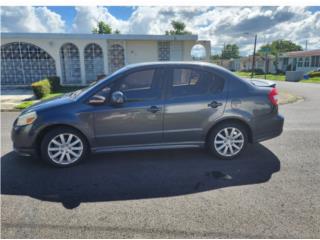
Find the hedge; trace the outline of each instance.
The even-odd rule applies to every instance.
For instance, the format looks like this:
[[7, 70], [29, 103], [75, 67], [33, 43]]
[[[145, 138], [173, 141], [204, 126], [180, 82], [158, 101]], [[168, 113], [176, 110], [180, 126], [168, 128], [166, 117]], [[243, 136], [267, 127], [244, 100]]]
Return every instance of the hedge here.
[[42, 80], [32, 83], [31, 86], [35, 96], [38, 99], [40, 99], [51, 93], [51, 87], [50, 83], [48, 79], [43, 79], [45, 80]]
[[320, 71], [318, 72], [311, 72], [308, 74], [310, 78], [315, 77], [320, 77]]
[[60, 79], [59, 77], [55, 76], [50, 76], [52, 77], [47, 77], [48, 80], [51, 86], [51, 92], [54, 93], [59, 92], [61, 90]]

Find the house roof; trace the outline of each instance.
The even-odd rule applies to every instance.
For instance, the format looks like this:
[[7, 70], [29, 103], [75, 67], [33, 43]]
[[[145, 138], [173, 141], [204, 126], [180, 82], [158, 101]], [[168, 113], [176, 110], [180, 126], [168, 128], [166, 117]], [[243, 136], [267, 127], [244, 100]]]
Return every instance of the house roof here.
[[67, 38], [80, 39], [95, 39], [118, 40], [168, 40], [166, 41], [175, 40], [191, 40], [198, 41], [198, 35], [149, 35], [143, 34], [145, 35], [139, 34], [91, 34], [93, 33], [87, 34], [83, 34], [61, 33], [9, 33], [5, 33], [1, 32], [1, 38], [29, 38], [44, 39], [48, 38], [53, 39], [63, 39]]
[[285, 55], [288, 57], [301, 57], [316, 56], [320, 55], [320, 49], [315, 49], [315, 50], [299, 51], [287, 52]]

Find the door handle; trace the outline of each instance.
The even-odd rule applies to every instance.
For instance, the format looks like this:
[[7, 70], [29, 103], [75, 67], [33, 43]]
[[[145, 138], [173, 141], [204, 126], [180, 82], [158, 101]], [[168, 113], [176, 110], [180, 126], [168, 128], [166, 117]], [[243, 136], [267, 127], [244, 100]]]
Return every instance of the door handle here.
[[208, 104], [208, 107], [215, 108], [220, 107], [218, 106], [222, 106], [222, 103], [216, 101], [212, 101], [212, 102]]
[[160, 108], [156, 106], [152, 106], [146, 110], [150, 112], [152, 113], [155, 113], [161, 110], [160, 109]]

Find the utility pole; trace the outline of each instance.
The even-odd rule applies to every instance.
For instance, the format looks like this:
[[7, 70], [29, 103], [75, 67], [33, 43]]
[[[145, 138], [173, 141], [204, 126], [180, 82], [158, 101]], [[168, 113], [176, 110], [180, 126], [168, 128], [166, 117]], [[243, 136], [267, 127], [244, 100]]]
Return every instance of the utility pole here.
[[254, 48], [253, 55], [252, 70], [251, 74], [251, 78], [253, 78], [254, 71], [255, 69], [255, 61], [256, 47], [257, 38], [257, 34], [255, 34]]
[[308, 40], [306, 40], [305, 45], [305, 50], [309, 49], [308, 48]]

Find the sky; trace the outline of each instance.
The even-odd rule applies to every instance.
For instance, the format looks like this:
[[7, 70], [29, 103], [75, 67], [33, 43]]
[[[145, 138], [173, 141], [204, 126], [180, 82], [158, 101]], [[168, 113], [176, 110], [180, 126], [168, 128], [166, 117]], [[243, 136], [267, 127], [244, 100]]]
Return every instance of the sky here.
[[309, 49], [320, 49], [320, 7], [297, 7], [283, 6], [279, 7], [261, 6], [247, 7], [243, 6], [237, 7], [204, 7], [198, 6], [186, 7], [160, 6], [156, 7], [146, 6], [125, 7], [85, 6], [39, 7], [25, 6], [23, 7], [1, 7], [1, 32], [37, 32], [60, 33], [89, 33], [96, 26], [98, 21], [106, 21], [114, 30], [118, 29], [124, 34], [162, 34], [171, 28], [170, 21], [177, 20], [185, 22], [188, 31], [198, 35], [200, 40], [211, 40], [212, 54], [220, 54], [224, 44], [237, 44], [240, 48], [241, 55], [247, 55], [252, 53], [254, 34], [258, 34], [258, 47], [278, 39], [287, 39], [299, 44], [304, 48], [307, 40]]

